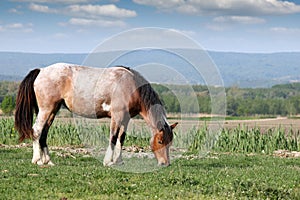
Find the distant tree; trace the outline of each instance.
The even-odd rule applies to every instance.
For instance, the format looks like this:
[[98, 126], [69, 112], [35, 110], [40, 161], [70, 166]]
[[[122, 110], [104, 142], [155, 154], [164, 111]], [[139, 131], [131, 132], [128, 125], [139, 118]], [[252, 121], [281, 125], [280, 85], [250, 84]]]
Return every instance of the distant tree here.
[[5, 96], [1, 104], [1, 109], [5, 115], [11, 115], [15, 107], [15, 100], [13, 96], [8, 95], [6, 96]]

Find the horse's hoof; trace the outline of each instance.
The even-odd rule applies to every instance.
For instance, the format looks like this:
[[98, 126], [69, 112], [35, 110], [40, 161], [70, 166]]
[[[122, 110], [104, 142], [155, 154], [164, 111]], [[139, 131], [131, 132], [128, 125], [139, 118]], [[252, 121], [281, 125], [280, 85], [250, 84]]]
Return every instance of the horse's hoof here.
[[55, 164], [50, 160], [47, 164], [50, 166], [55, 166]]
[[113, 162], [103, 162], [103, 166], [106, 166], [104, 167], [108, 166], [108, 167], [113, 165]]
[[39, 160], [35, 163], [40, 166], [45, 164], [41, 161], [43, 160]]
[[104, 163], [102, 164], [106, 167], [117, 166], [122, 165], [125, 163], [122, 161], [120, 162], [114, 162]]
[[36, 163], [41, 162], [41, 160], [39, 159], [32, 159], [31, 163], [34, 164], [38, 164]]

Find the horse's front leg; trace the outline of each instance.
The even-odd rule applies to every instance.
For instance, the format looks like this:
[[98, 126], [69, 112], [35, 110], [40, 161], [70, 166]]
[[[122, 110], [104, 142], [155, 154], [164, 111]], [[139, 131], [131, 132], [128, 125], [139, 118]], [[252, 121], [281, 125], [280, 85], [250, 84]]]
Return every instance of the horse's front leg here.
[[110, 142], [108, 147], [107, 148], [103, 162], [103, 165], [106, 166], [110, 166], [114, 163], [112, 161], [113, 159], [113, 155], [114, 147], [115, 145]]
[[108, 147], [104, 158], [103, 165], [105, 166], [118, 165], [123, 164], [122, 155], [122, 147], [125, 137], [126, 133], [124, 132], [123, 131], [121, 138], [123, 139], [119, 139], [119, 137], [113, 136], [112, 135], [111, 140]]
[[124, 142], [125, 136], [125, 132], [127, 125], [120, 125], [123, 123], [117, 123], [112, 119], [111, 123], [110, 132], [110, 140], [109, 145], [106, 152], [103, 163], [104, 166], [118, 165], [123, 163], [122, 158], [122, 146]]
[[103, 165], [106, 166], [111, 166], [113, 163], [113, 159], [114, 151], [116, 143], [116, 139], [115, 141], [116, 136], [114, 135], [118, 135], [118, 131], [119, 131], [115, 122], [113, 118], [111, 120], [110, 131], [110, 135], [109, 144], [107, 148], [103, 162]]
[[126, 134], [125, 129], [126, 128], [122, 125], [119, 132], [116, 143], [113, 156], [113, 163], [116, 164], [123, 164], [122, 155], [122, 148], [125, 138]]

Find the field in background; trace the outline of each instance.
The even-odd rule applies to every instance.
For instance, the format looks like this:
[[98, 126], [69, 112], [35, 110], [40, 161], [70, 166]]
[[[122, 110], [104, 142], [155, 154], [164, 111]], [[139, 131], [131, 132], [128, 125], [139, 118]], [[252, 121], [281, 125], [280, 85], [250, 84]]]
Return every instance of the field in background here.
[[[300, 151], [300, 146], [299, 119], [277, 118], [269, 119], [241, 120], [228, 120], [222, 121], [175, 119], [169, 120], [170, 123], [179, 122], [178, 126], [175, 130], [173, 148], [185, 149], [191, 151], [207, 150], [202, 148], [209, 148], [208, 150], [221, 151], [219, 152], [230, 151], [234, 151], [240, 153], [260, 153], [262, 152], [270, 154], [274, 151], [280, 149], [295, 151]], [[50, 146], [96, 146], [100, 148], [106, 148], [109, 136], [109, 119], [103, 119], [99, 120], [93, 119], [75, 118], [64, 118], [58, 117], [50, 129], [48, 136], [48, 142]], [[125, 142], [125, 146], [132, 146], [132, 145], [149, 149], [149, 143], [151, 136], [150, 130], [143, 120], [139, 119], [132, 119], [129, 125]], [[13, 145], [18, 143], [18, 134], [14, 129], [14, 123], [12, 118], [0, 118], [0, 143]], [[214, 131], [209, 130], [214, 129]]]

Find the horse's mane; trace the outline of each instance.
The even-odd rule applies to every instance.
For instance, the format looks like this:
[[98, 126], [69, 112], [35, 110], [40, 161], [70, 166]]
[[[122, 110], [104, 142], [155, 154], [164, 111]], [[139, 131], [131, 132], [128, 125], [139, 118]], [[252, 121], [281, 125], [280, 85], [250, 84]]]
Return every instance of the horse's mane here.
[[144, 104], [147, 111], [149, 110], [151, 106], [156, 105], [163, 105], [158, 95], [151, 85], [140, 73], [135, 70], [131, 68], [122, 66], [122, 67], [126, 69], [134, 74], [134, 79], [136, 83], [136, 85], [142, 101]]
[[143, 103], [148, 114], [152, 120], [153, 124], [154, 125], [158, 128], [160, 129], [164, 128], [166, 122], [165, 120], [166, 112], [163, 106], [163, 104], [158, 95], [149, 82], [138, 72], [137, 71], [127, 67], [123, 67], [128, 70], [134, 74], [134, 79], [136, 83], [137, 89], [140, 95], [141, 102]]
[[138, 87], [138, 89], [139, 93], [147, 111], [149, 110], [151, 106], [158, 105], [163, 105], [158, 95], [154, 89], [152, 87], [149, 82], [148, 82]]

